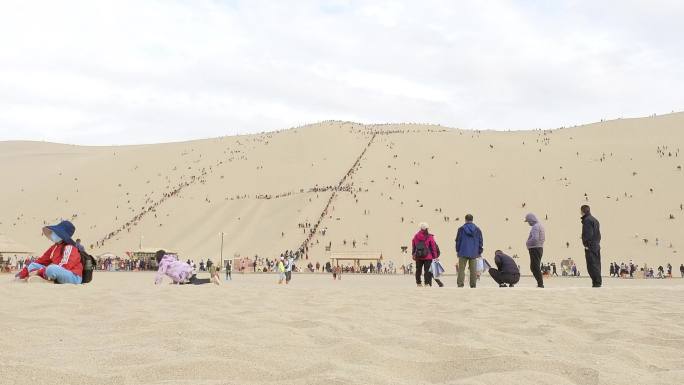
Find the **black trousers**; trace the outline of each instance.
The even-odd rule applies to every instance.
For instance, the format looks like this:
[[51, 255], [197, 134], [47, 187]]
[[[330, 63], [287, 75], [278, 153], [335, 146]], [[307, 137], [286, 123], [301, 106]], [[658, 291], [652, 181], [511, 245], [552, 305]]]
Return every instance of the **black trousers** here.
[[415, 275], [417, 284], [421, 284], [421, 275], [424, 275], [424, 281], [426, 285], [431, 286], [432, 282], [432, 275], [429, 270], [432, 262], [431, 260], [416, 260], [416, 271]]
[[519, 274], [502, 273], [498, 270], [494, 268], [490, 268], [489, 271], [490, 276], [496, 281], [499, 285], [503, 283], [508, 284], [516, 284], [519, 282], [520, 276]]
[[211, 283], [211, 279], [200, 279], [196, 277], [197, 276], [193, 274], [189, 279], [189, 283], [187, 284], [198, 285]]
[[533, 275], [537, 282], [537, 287], [543, 287], [543, 276], [541, 270], [541, 262], [543, 254], [543, 248], [531, 248], [527, 251], [529, 251], [530, 259], [530, 268]]
[[601, 267], [600, 246], [591, 246], [585, 250], [585, 255], [588, 273], [591, 278], [592, 282], [592, 286], [602, 286]]

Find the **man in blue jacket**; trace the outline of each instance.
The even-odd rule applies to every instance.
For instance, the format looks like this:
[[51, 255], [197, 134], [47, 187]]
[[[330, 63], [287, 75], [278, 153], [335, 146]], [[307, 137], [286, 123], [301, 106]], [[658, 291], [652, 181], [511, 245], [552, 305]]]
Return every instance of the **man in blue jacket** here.
[[466, 264], [468, 264], [470, 275], [469, 283], [471, 288], [475, 288], [477, 280], [477, 266], [476, 259], [481, 256], [483, 249], [483, 238], [481, 230], [473, 223], [473, 217], [470, 213], [465, 216], [466, 223], [458, 229], [455, 243], [459, 266], [457, 282], [458, 287], [464, 287], [465, 270]]

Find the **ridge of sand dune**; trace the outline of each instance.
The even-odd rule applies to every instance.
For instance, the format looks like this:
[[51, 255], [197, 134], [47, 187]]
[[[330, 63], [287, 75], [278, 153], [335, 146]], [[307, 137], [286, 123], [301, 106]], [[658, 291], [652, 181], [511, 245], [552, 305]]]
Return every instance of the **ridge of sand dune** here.
[[85, 245], [93, 244], [93, 253], [113, 252], [119, 255], [142, 246], [166, 247], [194, 259], [219, 257], [220, 231], [226, 234], [224, 257], [233, 255], [273, 257], [287, 249], [295, 249], [308, 239], [299, 223], [316, 224], [325, 207], [329, 207], [317, 230], [327, 229], [325, 237], [318, 233], [311, 239], [309, 257], [314, 261], [328, 258], [324, 247], [330, 243], [332, 251], [378, 251], [400, 265], [409, 257], [401, 252], [421, 221], [429, 221], [449, 267], [456, 261], [451, 244], [464, 215], [471, 212], [484, 232], [486, 255], [498, 248], [525, 257], [524, 241], [528, 230], [521, 218], [530, 210], [543, 219], [547, 229], [546, 262], [574, 256], [584, 272], [582, 247], [579, 241], [579, 205], [589, 203], [602, 223], [604, 266], [614, 260], [656, 264], [680, 262], [684, 181], [679, 150], [684, 140], [684, 113], [655, 117], [617, 120], [558, 130], [505, 132], [456, 130], [434, 125], [400, 124], [375, 125], [330, 121], [278, 132], [153, 145], [109, 147], [87, 147], [34, 142], [0, 142], [0, 176], [6, 183], [0, 203], [0, 232], [39, 251], [45, 247], [38, 228], [63, 217], [73, 220]]

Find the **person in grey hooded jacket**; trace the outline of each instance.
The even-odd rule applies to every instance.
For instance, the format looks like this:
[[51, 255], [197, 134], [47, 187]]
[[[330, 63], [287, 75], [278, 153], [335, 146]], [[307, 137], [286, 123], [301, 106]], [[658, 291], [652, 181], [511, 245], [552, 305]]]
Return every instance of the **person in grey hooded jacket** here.
[[537, 282], [537, 287], [542, 288], [544, 287], [543, 280], [543, 276], [541, 270], [541, 261], [543, 254], [543, 248], [545, 240], [545, 232], [544, 228], [533, 213], [528, 213], [525, 218], [525, 220], [531, 227], [526, 246], [528, 249], [530, 257], [530, 269]]

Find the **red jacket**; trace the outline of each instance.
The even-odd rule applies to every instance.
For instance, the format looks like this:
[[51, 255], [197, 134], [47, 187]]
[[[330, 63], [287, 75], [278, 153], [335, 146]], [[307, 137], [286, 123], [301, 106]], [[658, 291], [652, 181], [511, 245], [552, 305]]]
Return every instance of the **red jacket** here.
[[416, 259], [427, 260], [438, 259], [440, 255], [440, 251], [434, 239], [433, 234], [428, 234], [427, 237], [423, 231], [419, 231], [414, 237], [412, 241], [412, 254], [415, 258], [417, 244], [422, 241], [424, 242], [428, 250], [428, 255], [422, 258], [418, 258]]
[[[39, 258], [34, 262], [45, 266], [38, 271], [38, 275], [45, 278], [44, 272], [46, 267], [52, 264], [56, 264], [70, 271], [76, 275], [82, 276], [83, 267], [82, 266], [80, 253], [76, 246], [71, 245], [60, 242], [53, 245]], [[19, 278], [26, 278], [29, 274], [26, 266], [19, 274]]]

